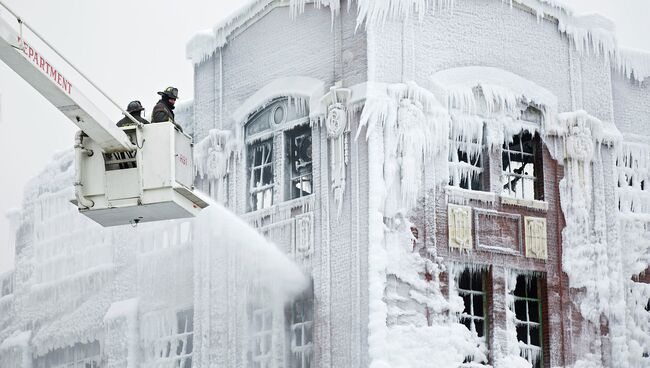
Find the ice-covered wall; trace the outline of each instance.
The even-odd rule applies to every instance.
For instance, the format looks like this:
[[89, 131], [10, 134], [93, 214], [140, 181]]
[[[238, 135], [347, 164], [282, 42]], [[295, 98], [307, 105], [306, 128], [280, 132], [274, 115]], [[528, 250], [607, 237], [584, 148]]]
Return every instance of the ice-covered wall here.
[[[281, 234], [279, 243], [290, 253], [293, 246], [286, 240], [293, 226], [304, 226], [311, 239], [310, 244], [302, 244], [309, 253], [298, 252], [296, 257], [305, 262], [305, 269], [313, 277], [315, 298], [315, 337], [319, 343], [315, 347], [314, 364], [321, 366], [364, 366], [366, 319], [363, 304], [364, 284], [360, 281], [365, 268], [361, 267], [364, 237], [363, 194], [366, 180], [364, 167], [367, 159], [364, 142], [348, 145], [349, 165], [344, 165], [345, 186], [341, 200], [337, 202], [329, 186], [331, 178], [327, 135], [324, 124], [325, 106], [320, 100], [338, 80], [346, 86], [366, 81], [365, 42], [363, 29], [355, 32], [356, 16], [352, 13], [343, 12], [340, 17], [333, 18], [328, 10], [306, 6], [303, 13], [292, 19], [289, 5], [272, 4], [249, 21], [246, 26], [232, 33], [226, 45], [195, 66], [195, 110], [197, 138], [211, 137], [200, 143], [200, 152], [211, 152], [206, 158], [232, 151], [233, 144], [212, 144], [227, 134], [237, 141], [237, 151], [245, 153], [241, 128], [247, 115], [265, 106], [274, 97], [300, 98], [297, 102], [306, 106], [314, 124], [312, 128], [315, 193], [308, 203], [284, 204], [282, 197], [271, 211], [245, 216], [264, 230], [267, 220], [277, 224], [270, 226], [269, 232]], [[198, 170], [208, 174], [200, 185], [210, 189], [214, 197], [242, 214], [246, 212], [247, 196], [246, 156], [226, 153], [232, 160], [228, 166], [210, 166], [209, 161]], [[221, 358], [240, 355], [244, 341], [240, 339], [239, 344], [223, 345], [218, 354]], [[310, 79], [317, 88], [308, 93], [298, 91], [290, 82], [299, 78]], [[244, 328], [245, 315], [232, 316], [232, 327]], [[356, 131], [358, 119], [350, 110], [349, 130]], [[276, 165], [276, 173], [281, 173], [285, 168], [280, 159]], [[213, 173], [223, 177], [220, 184], [212, 177]], [[258, 100], [261, 95], [268, 95], [268, 101]], [[278, 157], [284, 157], [282, 150], [274, 153]], [[281, 197], [285, 190], [279, 190], [276, 195]], [[232, 277], [238, 273], [229, 268]], [[224, 308], [235, 310], [235, 304]], [[222, 199], [227, 191], [227, 202]], [[290, 213], [297, 218], [291, 221]], [[304, 260], [302, 254], [310, 254]]]
[[[372, 2], [315, 2], [326, 8], [318, 10], [300, 1], [285, 2], [253, 1], [232, 19], [197, 37], [188, 46], [188, 54], [196, 64], [196, 94], [204, 132], [211, 128], [234, 128], [233, 113], [248, 103], [247, 97], [265, 88], [271, 82], [287, 76], [304, 76], [319, 79], [327, 86], [340, 79], [352, 92], [349, 120], [354, 133], [357, 122], [368, 127], [350, 147], [352, 170], [346, 172], [347, 177], [356, 177], [345, 191], [343, 216], [351, 215], [355, 226], [363, 231], [351, 244], [347, 231], [348, 222], [333, 221], [332, 212], [323, 205], [332, 201], [316, 201], [323, 206], [315, 212], [315, 261], [327, 264], [340, 275], [356, 265], [369, 270], [370, 294], [365, 294], [365, 275], [320, 279], [316, 271], [316, 292], [332, 310], [348, 305], [350, 297], [368, 314], [370, 354], [361, 347], [359, 361], [368, 364], [385, 358], [374, 336], [373, 325], [382, 334], [381, 317], [377, 318], [375, 307], [381, 307], [382, 285], [391, 280], [403, 291], [403, 280], [395, 279], [395, 271], [375, 279], [372, 272], [381, 271], [381, 248], [375, 248], [375, 233], [383, 232], [383, 223], [398, 215], [404, 216], [423, 193], [422, 189], [430, 189], [447, 179], [446, 159], [424, 169], [414, 164], [419, 153], [440, 149], [446, 151], [446, 130], [434, 131], [439, 141], [428, 138], [427, 104], [419, 99], [428, 91], [441, 92], [431, 76], [454, 69], [478, 67], [471, 85], [458, 84], [437, 94], [444, 107], [453, 107], [452, 118], [457, 122], [468, 122], [475, 111], [464, 103], [474, 101], [476, 91], [486, 97], [486, 106], [478, 106], [490, 113], [488, 145], [498, 148], [508, 136], [522, 127], [545, 135], [555, 128], [557, 113], [585, 109], [597, 119], [609, 122], [615, 121], [611, 86], [612, 66], [616, 74], [624, 61], [619, 56], [610, 22], [598, 17], [573, 17], [571, 11], [556, 3], [529, 1], [502, 2], [479, 0], [458, 2], [414, 1]], [[317, 362], [346, 364], [348, 328], [322, 310], [318, 323], [344, 337], [330, 344], [326, 336], [318, 335]], [[315, 62], [308, 56], [290, 64], [296, 71], [288, 72], [286, 58], [301, 54], [305, 48], [302, 36], [296, 42], [282, 43], [286, 30], [294, 33], [306, 26], [300, 34], [318, 42], [320, 49], [313, 53], [328, 62]], [[229, 204], [242, 212], [245, 174], [228, 175]], [[548, 211], [551, 232], [555, 232], [562, 223], [558, 198], [551, 194], [544, 207], [531, 210], [533, 215]], [[518, 114], [522, 104], [531, 104], [542, 109], [543, 118], [540, 126], [521, 125]], [[543, 159], [551, 168], [545, 184], [547, 193], [553, 192], [562, 174], [551, 163], [558, 147], [550, 146]], [[325, 156], [315, 166], [320, 195], [327, 191], [328, 163]], [[256, 60], [269, 48], [279, 44], [284, 46], [262, 65], [261, 74], [244, 60]], [[327, 154], [330, 142], [314, 128], [314, 148], [319, 155]], [[555, 248], [549, 259], [554, 288], [561, 284], [556, 268], [560, 255]], [[561, 337], [551, 339], [551, 364], [560, 364]], [[367, 239], [366, 228], [371, 238], [369, 249], [349, 250], [354, 241]], [[511, 276], [507, 268], [498, 268], [496, 277], [505, 285]], [[356, 285], [360, 281], [358, 293], [340, 292], [338, 285]], [[493, 77], [491, 70], [499, 70], [512, 76], [496, 80], [479, 76]], [[476, 135], [477, 129], [470, 127], [457, 133], [466, 138]], [[378, 126], [388, 130], [377, 141], [371, 139]], [[636, 59], [627, 63], [641, 74], [643, 64]], [[399, 94], [408, 85], [411, 91], [423, 88], [421, 94]], [[344, 230], [331, 233], [323, 226], [326, 222]], [[403, 318], [390, 306], [387, 316], [399, 320]], [[526, 266], [543, 271], [543, 263], [526, 262]], [[376, 151], [381, 140], [394, 134], [397, 138], [380, 144], [384, 151]], [[503, 364], [514, 364], [516, 356], [504, 356]], [[374, 162], [381, 153], [390, 152], [383, 163]], [[551, 295], [565, 298], [569, 294], [553, 289]], [[422, 308], [415, 303], [403, 319]], [[417, 280], [425, 270], [409, 270]], [[559, 240], [556, 234], [548, 238], [557, 248]], [[244, 80], [236, 86], [230, 79], [233, 75]], [[380, 208], [384, 219], [380, 222], [374, 211]], [[553, 301], [549, 308], [560, 308], [561, 301]], [[519, 351], [505, 345], [501, 352]], [[355, 211], [350, 212], [347, 205], [349, 198]], [[429, 208], [424, 210], [428, 216], [437, 211]], [[356, 217], [368, 210], [371, 216]], [[352, 11], [337, 12], [351, 5]], [[337, 78], [321, 76], [334, 72]], [[349, 256], [335, 259], [333, 253]], [[394, 306], [396, 302], [392, 297], [386, 302]], [[362, 196], [366, 187], [371, 196]], [[339, 40], [339, 21], [343, 25]], [[372, 177], [373, 166], [379, 176]], [[565, 356], [573, 354], [568, 346]], [[324, 39], [334, 40], [332, 47]], [[384, 244], [389, 251], [394, 244]], [[357, 52], [360, 46], [368, 52]]]
[[[73, 155], [70, 150], [55, 154], [48, 166], [32, 180], [26, 189], [17, 238], [18, 248], [16, 268], [6, 279], [15, 280], [14, 287], [4, 287], [0, 306], [3, 312], [0, 329], [0, 362], [3, 367], [40, 367], [44, 368], [82, 361], [90, 366], [104, 361], [111, 367], [137, 367], [189, 361], [192, 355], [194, 304], [194, 284], [205, 275], [194, 273], [195, 256], [194, 249], [225, 247], [246, 251], [275, 262], [258, 266], [268, 281], [280, 283], [282, 295], [299, 292], [306, 282], [300, 271], [271, 244], [266, 242], [233, 214], [215, 204], [203, 212], [202, 220], [177, 220], [109, 228], [103, 228], [82, 215], [70, 201], [73, 196]], [[201, 272], [210, 273], [211, 266]]]
[[631, 135], [648, 136], [647, 125], [650, 120], [650, 105], [648, 102], [648, 94], [650, 94], [650, 79], [646, 79], [644, 82], [640, 83], [632, 81], [620, 75], [613, 74], [611, 83], [613, 88], [613, 100], [614, 121], [622, 133]]

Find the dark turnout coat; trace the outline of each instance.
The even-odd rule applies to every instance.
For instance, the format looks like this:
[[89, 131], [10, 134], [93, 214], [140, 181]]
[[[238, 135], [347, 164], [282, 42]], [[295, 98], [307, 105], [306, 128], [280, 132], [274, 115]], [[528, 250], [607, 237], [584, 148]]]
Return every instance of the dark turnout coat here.
[[171, 122], [182, 132], [182, 128], [175, 120], [175, 116], [173, 110], [175, 107], [163, 99], [162, 99], [157, 102], [152, 111], [152, 116], [151, 123], [167, 122]]
[[[121, 120], [117, 122], [117, 126], [120, 127], [135, 125], [127, 116], [124, 116]], [[133, 117], [137, 120], [143, 124], [149, 124], [149, 122], [137, 113], [132, 113]]]

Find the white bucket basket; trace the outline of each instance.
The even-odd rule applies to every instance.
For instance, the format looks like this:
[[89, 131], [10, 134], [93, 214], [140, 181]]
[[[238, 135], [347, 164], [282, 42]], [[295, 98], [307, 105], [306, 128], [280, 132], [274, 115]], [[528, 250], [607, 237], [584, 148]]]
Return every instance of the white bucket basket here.
[[193, 217], [208, 204], [193, 192], [193, 181], [194, 177], [192, 139], [179, 131], [170, 123], [143, 124], [142, 128], [127, 127], [123, 129], [138, 148], [134, 151], [103, 154], [99, 145], [89, 137], [83, 137], [82, 146], [85, 153], [77, 155], [78, 198], [74, 202], [78, 207], [80, 212], [105, 227], [144, 222]]

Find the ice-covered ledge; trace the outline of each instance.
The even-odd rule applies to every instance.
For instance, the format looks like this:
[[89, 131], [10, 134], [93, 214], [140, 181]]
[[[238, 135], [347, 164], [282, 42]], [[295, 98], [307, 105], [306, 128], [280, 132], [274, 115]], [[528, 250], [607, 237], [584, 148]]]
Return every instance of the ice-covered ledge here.
[[527, 199], [514, 198], [502, 195], [500, 196], [501, 204], [504, 205], [523, 207], [546, 212], [548, 209], [548, 203], [544, 201]]
[[286, 201], [275, 204], [268, 208], [255, 211], [247, 212], [240, 217], [245, 221], [258, 227], [262, 225], [260, 221], [268, 217], [286, 219], [290, 218], [292, 210], [301, 208], [303, 213], [312, 211], [315, 205], [315, 194], [310, 195]]
[[495, 193], [491, 192], [480, 191], [470, 190], [462, 188], [451, 186], [446, 187], [447, 202], [450, 203], [464, 205], [468, 204], [470, 201], [474, 201], [483, 203], [492, 204], [495, 202], [496, 197]]

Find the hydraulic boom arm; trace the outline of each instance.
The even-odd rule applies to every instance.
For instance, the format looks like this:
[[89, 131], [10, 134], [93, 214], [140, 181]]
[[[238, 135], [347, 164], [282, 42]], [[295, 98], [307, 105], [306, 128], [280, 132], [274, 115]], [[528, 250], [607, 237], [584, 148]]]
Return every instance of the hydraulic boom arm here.
[[[120, 129], [116, 127], [114, 122], [83, 94], [61, 71], [51, 64], [5, 20], [0, 17], [0, 59], [33, 87], [86, 134], [99, 144], [106, 153], [131, 150], [135, 148], [125, 133]], [[0, 2], [15, 18], [20, 27], [24, 23], [10, 10]]]

